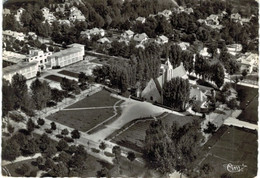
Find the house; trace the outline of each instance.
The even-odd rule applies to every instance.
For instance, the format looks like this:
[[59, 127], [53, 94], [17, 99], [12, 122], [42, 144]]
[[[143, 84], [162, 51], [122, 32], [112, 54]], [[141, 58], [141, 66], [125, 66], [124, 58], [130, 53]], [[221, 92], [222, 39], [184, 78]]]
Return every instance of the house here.
[[108, 38], [104, 37], [102, 39], [101, 37], [98, 41], [97, 39], [97, 42], [102, 44], [107, 43], [111, 43], [111, 42]]
[[28, 36], [31, 36], [34, 40], [37, 39], [37, 36], [35, 32], [28, 32]]
[[17, 73], [23, 75], [26, 79], [30, 79], [36, 77], [36, 76], [38, 69], [38, 62], [30, 62], [32, 63], [25, 62], [21, 62], [14, 65], [9, 66], [2, 69], [3, 71], [3, 78], [11, 82], [13, 75], [15, 75]]
[[14, 16], [17, 22], [21, 23], [20, 20], [22, 13], [26, 10], [23, 8], [19, 8], [17, 11], [17, 12]]
[[190, 43], [186, 42], [181, 42], [177, 44], [179, 45], [177, 46], [180, 46], [182, 50], [187, 50], [190, 45]]
[[105, 34], [105, 30], [104, 30], [100, 28], [101, 29], [97, 28], [92, 28], [94, 29], [89, 29], [85, 31], [81, 31], [80, 35], [83, 37], [85, 37], [89, 39], [93, 36], [98, 35], [100, 35], [102, 38]]
[[82, 13], [77, 7], [73, 6], [72, 8], [71, 6], [69, 20], [73, 22], [77, 20], [78, 21], [85, 21], [86, 19], [84, 15]]
[[212, 54], [208, 53], [208, 48], [206, 47], [204, 47], [200, 52], [199, 54], [204, 57], [212, 57]]
[[56, 18], [52, 12], [50, 12], [48, 8], [45, 7], [41, 9], [41, 10], [43, 14], [44, 19], [45, 17], [45, 22], [46, 20], [49, 24], [53, 24], [51, 23], [56, 20]]
[[51, 67], [50, 64], [50, 60], [48, 59], [47, 58], [52, 55], [52, 52], [48, 52], [44, 53], [44, 51], [40, 50], [30, 50], [29, 53], [28, 57], [27, 55], [26, 61], [30, 63], [31, 62], [38, 62], [38, 65], [39, 69], [37, 70], [41, 71], [43, 70]]
[[202, 108], [207, 108], [207, 105], [206, 105], [208, 98], [206, 94], [206, 92], [202, 91], [199, 87], [195, 86], [191, 86], [190, 93], [190, 97], [189, 95], [190, 100], [195, 101], [197, 101], [201, 109]]
[[232, 13], [230, 17], [233, 22], [237, 22], [236, 23], [241, 21], [241, 15], [238, 13], [233, 13], [233, 15]]
[[246, 53], [236, 60], [241, 64], [240, 71], [247, 70], [248, 73], [252, 73], [254, 69], [255, 70], [258, 70], [259, 57], [258, 54], [252, 53], [248, 53], [250, 52]]
[[219, 25], [219, 16], [214, 14], [212, 14], [206, 18], [206, 24], [213, 25]]
[[229, 53], [233, 55], [235, 55], [242, 51], [242, 45], [240, 44], [230, 44], [232, 45], [227, 45], [227, 47], [228, 53]]
[[179, 14], [180, 13], [184, 12], [185, 13], [190, 14], [194, 12], [192, 8], [186, 8], [182, 6], [177, 7], [179, 8], [174, 8], [174, 11]]
[[183, 79], [188, 79], [188, 77], [182, 62], [179, 67], [177, 67], [173, 69], [173, 67], [170, 62], [168, 58], [167, 60], [161, 69], [162, 70], [162, 74], [157, 78], [153, 78], [149, 81], [144, 89], [141, 93], [141, 97], [150, 102], [164, 103], [163, 102], [163, 95], [162, 90], [164, 83], [168, 82], [169, 81], [173, 78], [179, 77]]
[[121, 37], [125, 38], [123, 39], [128, 39], [129, 40], [133, 37], [134, 33], [133, 31], [129, 30], [125, 31], [122, 35], [121, 33]]
[[172, 14], [172, 11], [171, 10], [167, 10], [167, 9], [161, 12], [158, 12], [158, 16], [159, 15], [163, 16], [168, 20]]
[[75, 43], [68, 46], [70, 48], [63, 50], [62, 50], [58, 52], [54, 53], [51, 55], [47, 57], [47, 61], [51, 64], [49, 64], [52, 68], [55, 67], [63, 67], [77, 62], [83, 60], [83, 56], [85, 55], [84, 45], [79, 44]]
[[159, 44], [163, 44], [168, 43], [168, 38], [166, 36], [162, 35], [158, 37], [157, 38], [155, 42]]
[[133, 40], [140, 43], [144, 43], [147, 39], [148, 41], [148, 35], [147, 37], [146, 33], [141, 33], [143, 34], [136, 34], [133, 39], [135, 39]]
[[65, 20], [59, 19], [58, 22], [60, 24], [65, 24], [70, 26], [70, 21], [69, 20]]
[[141, 44], [138, 44], [134, 47], [139, 48], [145, 49], [145, 46], [144, 45], [140, 43]]
[[16, 40], [23, 41], [26, 36], [26, 35], [21, 32], [19, 32], [8, 30], [6, 30], [2, 32], [3, 38], [5, 40]]
[[3, 11], [2, 15], [3, 13], [3, 16], [10, 15], [11, 14], [10, 9], [4, 8]]
[[137, 19], [136, 17], [136, 22], [139, 22], [143, 24], [144, 22], [145, 24], [146, 18], [144, 17], [138, 17]]

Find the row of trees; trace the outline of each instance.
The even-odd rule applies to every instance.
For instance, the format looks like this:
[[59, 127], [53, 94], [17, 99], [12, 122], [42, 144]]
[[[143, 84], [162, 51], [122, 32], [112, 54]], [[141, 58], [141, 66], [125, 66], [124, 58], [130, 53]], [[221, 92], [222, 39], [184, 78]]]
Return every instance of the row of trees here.
[[163, 124], [161, 120], [152, 122], [146, 132], [145, 141], [144, 153], [144, 157], [150, 167], [159, 171], [164, 174], [172, 172], [172, 170], [176, 170], [187, 175], [191, 171], [192, 173], [194, 168], [193, 161], [197, 158], [200, 145], [202, 138], [199, 123], [197, 122], [190, 123], [183, 126], [179, 126], [175, 121], [171, 126], [167, 126]]

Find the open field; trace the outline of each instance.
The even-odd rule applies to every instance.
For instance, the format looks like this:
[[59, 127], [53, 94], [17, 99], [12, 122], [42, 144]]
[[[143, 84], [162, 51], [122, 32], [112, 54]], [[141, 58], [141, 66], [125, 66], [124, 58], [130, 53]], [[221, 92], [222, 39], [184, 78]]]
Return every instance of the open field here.
[[78, 75], [80, 74], [77, 73], [65, 70], [62, 70], [58, 72], [58, 73], [68, 76], [76, 78], [78, 78]]
[[[111, 97], [109, 92], [105, 90], [101, 91], [83, 99], [72, 105], [68, 107], [49, 116], [48, 119], [59, 122], [60, 123], [65, 125], [79, 130], [85, 132], [92, 128], [103, 121], [114, 115], [113, 105], [119, 100], [116, 99]], [[97, 107], [105, 107], [108, 106], [112, 108], [94, 108]]]
[[238, 99], [242, 100], [241, 101], [240, 106], [243, 111], [242, 112], [238, 119], [252, 123], [257, 124], [258, 118], [258, 89], [239, 85], [238, 85], [236, 86], [235, 86], [238, 92], [243, 92], [244, 94], [245, 95]]
[[[241, 129], [236, 127], [226, 127], [225, 125], [225, 129], [220, 129], [221, 134], [216, 133], [218, 138], [213, 137], [203, 146], [205, 151], [208, 147], [211, 148], [205, 160], [200, 164], [209, 163], [214, 168], [211, 177], [220, 177], [223, 173], [230, 174], [233, 178], [233, 176], [242, 178], [247, 177], [252, 177], [256, 176], [257, 166], [257, 133], [254, 131], [250, 131], [245, 129]], [[240, 165], [245, 164], [247, 167], [241, 172], [231, 174], [227, 170], [227, 164]], [[210, 147], [208, 142], [211, 142], [212, 144]]]
[[[152, 118], [146, 118], [148, 119], [143, 121], [141, 120], [137, 122], [121, 134], [112, 139], [112, 142], [114, 142], [122, 146], [128, 147], [137, 151], [141, 152], [144, 145], [145, 135], [146, 135], [146, 131], [149, 127], [150, 123], [155, 119]], [[172, 114], [168, 114], [167, 116], [161, 119], [165, 125], [170, 126], [171, 126], [173, 122], [177, 122], [180, 126], [182, 126], [186, 124], [191, 122], [196, 119], [200, 119], [198, 117], [188, 116], [180, 116]]]
[[66, 108], [78, 108], [95, 107], [112, 106], [118, 101], [118, 100], [110, 96], [110, 92], [109, 92], [105, 90], [101, 90], [101, 91], [94, 94], [90, 96], [86, 97], [85, 98], [70, 106]]

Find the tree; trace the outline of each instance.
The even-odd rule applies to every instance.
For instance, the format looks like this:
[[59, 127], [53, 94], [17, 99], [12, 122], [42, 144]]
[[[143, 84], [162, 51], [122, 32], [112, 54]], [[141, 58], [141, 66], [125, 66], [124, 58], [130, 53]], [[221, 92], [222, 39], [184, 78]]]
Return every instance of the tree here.
[[14, 93], [13, 89], [11, 85], [8, 80], [3, 79], [2, 82], [3, 82], [2, 85], [2, 97], [3, 95], [2, 102], [2, 111], [3, 116], [7, 115], [9, 111], [11, 111], [14, 107]]
[[118, 168], [118, 174], [120, 169], [120, 164], [119, 166], [121, 158], [121, 148], [119, 146], [115, 146], [112, 148], [112, 152], [115, 156], [115, 160], [114, 158], [115, 163]]
[[204, 129], [204, 132], [208, 134], [212, 134], [216, 132], [217, 127], [211, 122], [208, 122], [207, 127], [208, 128]]
[[109, 171], [106, 167], [102, 167], [102, 169], [98, 171], [97, 170], [97, 175], [96, 175], [98, 178], [103, 177], [110, 177]]
[[53, 122], [51, 122], [51, 128], [52, 130], [56, 130], [56, 124]]
[[189, 100], [190, 92], [189, 81], [187, 80], [185, 80], [179, 77], [175, 78], [164, 84], [163, 89], [163, 101], [164, 105], [182, 110], [182, 111], [185, 110], [187, 104]]
[[63, 139], [61, 139], [58, 143], [57, 147], [58, 151], [63, 151], [68, 149], [69, 147], [68, 143]]
[[70, 134], [69, 133], [68, 129], [63, 129], [61, 132], [61, 134], [66, 136], [66, 135]]
[[216, 85], [220, 88], [224, 83], [224, 78], [225, 76], [223, 67], [220, 63], [216, 63], [218, 64], [214, 64], [212, 67], [211, 65], [212, 71], [215, 75], [212, 76], [212, 79]]
[[46, 158], [45, 165], [46, 168], [52, 170], [55, 166], [55, 162], [50, 158]]
[[54, 88], [52, 89], [51, 90], [51, 100], [52, 100], [56, 102], [60, 102], [64, 99], [65, 95], [64, 97], [64, 92], [58, 89]]
[[45, 81], [41, 82], [38, 78], [32, 82], [30, 87], [32, 91], [32, 98], [35, 104], [36, 108], [36, 109], [40, 110], [46, 107], [47, 102], [50, 101], [51, 97], [51, 89], [48, 83]]
[[13, 88], [14, 98], [14, 108], [22, 108], [20, 107], [24, 106], [25, 100], [27, 100], [28, 92], [28, 88], [26, 82], [26, 78], [24, 76], [17, 73], [14, 75], [13, 75], [11, 83], [11, 87]]
[[231, 109], [233, 110], [238, 107], [238, 104], [236, 99], [234, 98], [232, 99], [227, 102], [227, 106]]
[[59, 154], [58, 160], [59, 158], [59, 161], [64, 163], [67, 164], [68, 164], [69, 160], [70, 162], [71, 156], [71, 155], [63, 151]]
[[57, 149], [55, 145], [53, 144], [49, 144], [44, 152], [46, 157], [48, 158], [52, 158], [50, 157], [57, 153]]
[[8, 124], [7, 129], [10, 134], [12, 134], [14, 131], [14, 127], [10, 124]]
[[[131, 160], [131, 164], [132, 164], [132, 163], [135, 159], [136, 157], [134, 152], [130, 151], [129, 150], [127, 157], [130, 162]], [[132, 168], [130, 165], [130, 171]]]
[[104, 151], [106, 148], [106, 144], [103, 142], [101, 142], [99, 146], [100, 149]]
[[242, 76], [245, 77], [247, 76], [247, 70], [245, 68], [242, 72]]
[[67, 177], [69, 172], [68, 168], [65, 164], [61, 162], [61, 163], [56, 164], [54, 167], [49, 173], [52, 177]]
[[74, 129], [71, 133], [71, 137], [74, 139], [79, 139], [80, 137], [80, 132], [79, 131], [75, 129], [75, 131]]
[[15, 141], [11, 139], [8, 140], [2, 143], [3, 144], [2, 147], [2, 159], [5, 160], [12, 161], [16, 159], [17, 157], [21, 155], [20, 149], [20, 145]]
[[39, 126], [40, 124], [40, 126], [44, 125], [45, 122], [44, 119], [38, 118], [37, 122]]
[[35, 127], [35, 123], [32, 121], [31, 117], [27, 122], [27, 129], [30, 134], [34, 129]]
[[39, 157], [37, 157], [36, 161], [38, 165], [42, 165], [44, 160], [43, 159], [40, 155]]
[[16, 169], [16, 172], [21, 175], [25, 175], [29, 170], [30, 172], [30, 167], [27, 165], [29, 164], [23, 163], [21, 166]]
[[82, 84], [80, 85], [85, 85], [87, 81], [88, 78], [84, 72], [80, 72], [80, 74], [78, 76], [78, 82]]

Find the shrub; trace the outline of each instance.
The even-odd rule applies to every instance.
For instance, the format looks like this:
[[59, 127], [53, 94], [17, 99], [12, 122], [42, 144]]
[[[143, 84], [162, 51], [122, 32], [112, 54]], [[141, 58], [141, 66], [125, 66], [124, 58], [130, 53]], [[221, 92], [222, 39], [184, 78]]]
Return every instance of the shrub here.
[[215, 133], [217, 128], [213, 123], [209, 122], [208, 121], [207, 127], [208, 128], [204, 129], [204, 133], [212, 134]]
[[52, 132], [52, 130], [50, 129], [45, 129], [45, 132], [49, 134], [53, 133]]
[[18, 113], [17, 112], [13, 113], [15, 112], [11, 112], [10, 111], [9, 116], [13, 121], [18, 122], [24, 121], [24, 117]]
[[56, 137], [62, 139], [63, 137], [63, 135], [59, 134], [57, 134]]
[[64, 137], [64, 140], [69, 143], [74, 142], [74, 140], [70, 137]]
[[95, 148], [91, 148], [92, 152], [97, 153], [101, 152], [100, 151], [100, 150]]
[[69, 133], [68, 129], [63, 129], [61, 132], [62, 135], [68, 135]]
[[51, 128], [52, 130], [56, 130], [56, 124], [53, 122], [51, 122]]
[[105, 150], [104, 154], [108, 157], [114, 157], [114, 154], [113, 154], [109, 152], [106, 152]]
[[45, 122], [44, 119], [38, 118], [37, 122], [39, 126], [40, 124], [41, 126], [44, 125]]

